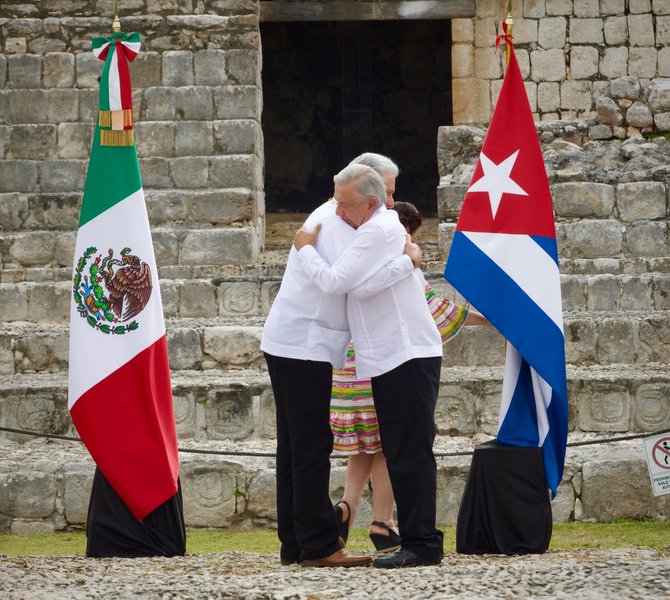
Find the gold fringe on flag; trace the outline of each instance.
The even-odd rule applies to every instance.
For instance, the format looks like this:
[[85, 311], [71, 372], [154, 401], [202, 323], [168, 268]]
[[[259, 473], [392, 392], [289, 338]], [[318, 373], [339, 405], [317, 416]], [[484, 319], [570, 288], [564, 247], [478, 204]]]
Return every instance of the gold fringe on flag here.
[[120, 111], [99, 110], [99, 123], [100, 127], [106, 127], [111, 128], [113, 121], [116, 122], [120, 112], [123, 122], [123, 128], [132, 127], [132, 109], [124, 109]]
[[133, 130], [123, 130], [101, 129], [100, 132], [100, 142], [101, 146], [134, 146], [134, 134]]

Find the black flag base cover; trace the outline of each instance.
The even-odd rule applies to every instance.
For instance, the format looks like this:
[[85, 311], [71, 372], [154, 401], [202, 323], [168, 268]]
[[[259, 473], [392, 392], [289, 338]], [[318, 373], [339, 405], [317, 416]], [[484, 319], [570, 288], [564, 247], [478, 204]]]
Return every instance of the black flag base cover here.
[[183, 556], [186, 551], [186, 539], [181, 489], [178, 479], [178, 492], [155, 509], [142, 520], [138, 521], [98, 468], [96, 467], [88, 510], [87, 541], [86, 556], [95, 558], [164, 556], [162, 557]]
[[545, 476], [542, 448], [505, 446], [494, 440], [477, 446], [474, 453], [470, 471], [459, 510], [456, 533], [456, 551], [465, 554], [498, 554], [515, 555], [544, 553], [549, 546], [552, 530], [552, 514]]

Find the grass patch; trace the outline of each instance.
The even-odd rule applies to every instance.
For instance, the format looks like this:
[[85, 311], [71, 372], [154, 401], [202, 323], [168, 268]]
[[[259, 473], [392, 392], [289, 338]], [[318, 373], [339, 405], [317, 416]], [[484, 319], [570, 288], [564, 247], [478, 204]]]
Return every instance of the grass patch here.
[[[609, 523], [583, 523], [579, 522], [554, 524], [550, 550], [563, 550], [583, 548], [604, 548], [645, 547], [664, 552], [670, 552], [670, 521], [642, 520], [619, 520]], [[279, 544], [275, 530], [240, 531], [187, 530], [187, 554], [202, 554], [235, 551], [254, 553], [279, 553]], [[4, 533], [0, 534], [0, 553], [9, 556], [56, 556], [85, 554], [86, 540], [84, 531], [48, 534], [35, 534], [20, 536]], [[352, 530], [347, 548], [351, 550], [371, 551], [373, 547], [368, 539], [366, 527]], [[445, 538], [444, 545], [447, 552], [455, 551], [455, 527], [444, 527]]]

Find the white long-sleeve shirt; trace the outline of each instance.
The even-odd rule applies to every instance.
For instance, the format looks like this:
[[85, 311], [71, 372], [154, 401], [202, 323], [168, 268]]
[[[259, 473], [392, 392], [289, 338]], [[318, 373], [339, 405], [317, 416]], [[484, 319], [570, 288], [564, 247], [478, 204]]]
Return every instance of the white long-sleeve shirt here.
[[[336, 368], [342, 368], [350, 335], [346, 314], [346, 296], [345, 292], [330, 294], [326, 293], [312, 283], [298, 261], [296, 248], [292, 247], [289, 253], [287, 265], [280, 288], [265, 322], [261, 342], [261, 349], [271, 355], [294, 359], [330, 362]], [[330, 262], [334, 263], [349, 245], [356, 231], [335, 214], [336, 204], [331, 200], [318, 207], [306, 220], [304, 226], [311, 230], [320, 222], [322, 226], [315, 248]]]
[[[353, 292], [347, 297], [347, 317], [356, 351], [357, 375], [362, 378], [377, 376], [389, 371], [410, 359], [442, 356], [441, 340], [426, 302], [424, 292], [418, 278], [405, 276], [378, 293], [362, 298], [354, 291], [358, 288], [365, 291], [369, 279], [392, 260], [402, 256], [406, 239], [405, 231], [398, 219], [397, 213], [382, 206], [362, 225], [357, 229], [348, 247], [333, 264], [315, 246], [304, 246], [297, 254], [298, 260], [308, 277], [325, 293], [336, 295]], [[402, 269], [407, 268], [408, 258], [394, 263]]]

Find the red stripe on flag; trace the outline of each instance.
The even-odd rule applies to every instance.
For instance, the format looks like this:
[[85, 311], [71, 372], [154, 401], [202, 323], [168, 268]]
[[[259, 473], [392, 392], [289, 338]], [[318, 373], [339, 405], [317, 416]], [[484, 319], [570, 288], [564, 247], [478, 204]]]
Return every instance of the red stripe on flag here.
[[164, 336], [93, 387], [80, 397], [71, 409], [71, 416], [81, 438], [101, 471], [137, 519], [141, 520], [176, 493], [179, 470], [177, 444], [166, 340]]
[[120, 85], [121, 105], [122, 109], [128, 109], [132, 108], [132, 96], [130, 75], [127, 58], [126, 54], [127, 50], [120, 40], [115, 41]]

